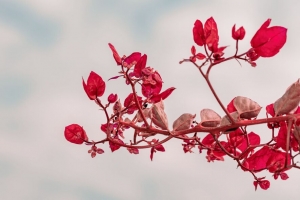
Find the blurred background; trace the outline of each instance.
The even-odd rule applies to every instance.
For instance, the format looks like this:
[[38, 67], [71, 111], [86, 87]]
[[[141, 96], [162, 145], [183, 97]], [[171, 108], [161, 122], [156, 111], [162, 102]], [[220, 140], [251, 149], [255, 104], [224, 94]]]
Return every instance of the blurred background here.
[[[258, 59], [256, 69], [246, 63], [228, 62], [218, 66], [211, 71], [211, 80], [217, 92], [226, 106], [237, 95], [248, 97], [259, 103], [263, 108], [260, 117], [265, 117], [265, 106], [275, 101], [285, 92], [286, 88], [300, 77], [299, 59], [300, 33], [299, 13], [300, 1], [288, 1], [256, 0], [249, 1], [203, 0], [142, 0], [6, 0], [0, 0], [0, 181], [0, 200], [36, 200], [45, 199], [70, 200], [101, 199], [105, 200], [204, 199], [296, 199], [299, 195], [299, 184], [300, 170], [288, 170], [289, 180], [275, 180], [267, 171], [261, 174], [271, 181], [271, 188], [264, 192], [260, 188], [255, 192], [251, 175], [236, 168], [236, 163], [225, 157], [225, 162], [207, 163], [204, 153], [200, 155], [196, 148], [193, 154], [184, 154], [180, 141], [171, 141], [164, 145], [167, 152], [154, 154], [154, 161], [150, 161], [150, 149], [140, 151], [139, 155], [129, 154], [125, 148], [112, 153], [107, 145], [99, 145], [106, 152], [92, 159], [87, 152], [90, 147], [83, 145], [74, 145], [66, 141], [63, 134], [65, 126], [74, 123], [82, 124], [90, 139], [99, 140], [105, 136], [100, 130], [100, 126], [105, 120], [103, 114], [95, 104], [88, 99], [82, 87], [82, 77], [87, 78], [91, 70], [101, 75], [105, 81], [116, 75], [119, 69], [116, 65], [107, 43], [112, 43], [121, 55], [128, 55], [135, 51], [148, 54], [148, 65], [158, 70], [164, 81], [163, 89], [173, 86], [177, 88], [165, 102], [166, 110], [170, 124], [183, 113], [197, 114], [197, 121], [201, 109], [210, 108], [223, 115], [222, 111], [213, 97], [204, 81], [192, 64], [186, 63], [179, 65], [179, 60], [190, 57], [190, 49], [193, 44], [192, 29], [196, 18], [204, 22], [212, 15], [219, 26], [220, 46], [229, 46], [225, 56], [231, 56], [235, 50], [235, 43], [231, 36], [231, 29], [234, 24], [245, 27], [246, 35], [240, 47], [243, 52], [249, 49], [252, 36], [265, 20], [272, 18], [272, 25], [280, 25], [288, 28], [288, 41], [279, 54], [272, 58]], [[103, 98], [103, 102], [110, 93], [118, 93], [122, 102], [130, 91], [122, 79], [107, 81], [107, 88]], [[247, 128], [260, 135], [263, 141], [267, 141], [271, 134], [265, 125]], [[133, 132], [127, 131], [124, 135], [128, 140]]]

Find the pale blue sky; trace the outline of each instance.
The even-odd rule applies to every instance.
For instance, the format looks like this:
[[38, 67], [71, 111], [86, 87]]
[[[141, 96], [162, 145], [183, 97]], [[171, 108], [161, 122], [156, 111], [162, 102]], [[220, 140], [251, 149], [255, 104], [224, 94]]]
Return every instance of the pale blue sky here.
[[[197, 19], [204, 21], [213, 15], [219, 27], [221, 45], [229, 45], [228, 55], [234, 51], [234, 42], [231, 38], [231, 27], [236, 23], [238, 27], [242, 25], [246, 28], [246, 36], [241, 45], [242, 50], [247, 50], [251, 37], [266, 19], [272, 18], [272, 25], [280, 25], [288, 28], [288, 40], [285, 46], [276, 57], [269, 59], [260, 59], [255, 69], [244, 63], [229, 62], [212, 71], [211, 79], [225, 105], [236, 95], [246, 96], [256, 101], [263, 107], [273, 102], [282, 95], [286, 88], [300, 77], [298, 60], [300, 25], [297, 20], [300, 18], [298, 1], [221, 1], [191, 0], [186, 1], [174, 0], [80, 0], [76, 1], [68, 0], [2, 0], [0, 4], [0, 122], [0, 199], [17, 200], [38, 200], [42, 199], [71, 200], [99, 199], [114, 200], [168, 199], [172, 200], [191, 199], [294, 199], [299, 196], [299, 171], [293, 170], [288, 173], [290, 177], [287, 181], [275, 180], [267, 173], [263, 173], [271, 182], [271, 188], [267, 191], [259, 190], [255, 192], [251, 175], [236, 168], [236, 164], [227, 158], [225, 162], [207, 163], [204, 154], [184, 154], [180, 142], [172, 141], [165, 145], [166, 153], [156, 153], [153, 162], [149, 158], [150, 150], [141, 151], [139, 155], [131, 155], [124, 149], [111, 153], [107, 145], [101, 146], [106, 151], [92, 160], [87, 152], [90, 147], [73, 145], [65, 141], [63, 134], [64, 127], [73, 123], [82, 124], [91, 139], [101, 139], [103, 135], [99, 128], [104, 119], [101, 112], [87, 97], [81, 85], [81, 77], [86, 78], [92, 69], [106, 80], [116, 75], [118, 71], [107, 43], [113, 43], [121, 55], [139, 51], [148, 55], [148, 64], [159, 71], [164, 81], [164, 89], [173, 86], [177, 88], [165, 103], [166, 111], [171, 122], [184, 112], [196, 113], [199, 120], [199, 111], [204, 108], [211, 108], [222, 113], [197, 71], [189, 64], [178, 65], [179, 60], [189, 56], [190, 48], [193, 44], [192, 33], [193, 22]], [[122, 100], [129, 94], [129, 88], [123, 85], [123, 80], [108, 81], [104, 99], [112, 92], [118, 94]], [[264, 125], [252, 129], [264, 139], [270, 134]]]

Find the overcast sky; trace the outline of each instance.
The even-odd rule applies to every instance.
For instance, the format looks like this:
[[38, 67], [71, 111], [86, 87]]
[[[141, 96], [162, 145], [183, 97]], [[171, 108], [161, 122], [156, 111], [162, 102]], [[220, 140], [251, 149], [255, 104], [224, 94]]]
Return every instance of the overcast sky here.
[[[69, 200], [102, 199], [106, 200], [203, 199], [252, 199], [296, 199], [299, 195], [299, 184], [300, 170], [291, 170], [287, 173], [290, 177], [287, 181], [275, 180], [266, 171], [261, 174], [271, 181], [271, 188], [265, 192], [260, 189], [255, 192], [251, 175], [236, 168], [236, 163], [225, 157], [225, 162], [208, 163], [205, 158], [205, 153], [199, 154], [197, 150], [192, 154], [184, 154], [180, 141], [171, 141], [164, 145], [167, 152], [155, 154], [152, 163], [149, 158], [150, 150], [142, 150], [139, 155], [129, 154], [125, 148], [112, 153], [107, 145], [101, 145], [105, 153], [92, 159], [88, 153], [89, 146], [71, 144], [66, 141], [63, 134], [65, 126], [76, 122], [84, 127], [90, 139], [101, 140], [104, 136], [99, 127], [105, 120], [103, 114], [93, 102], [88, 99], [82, 87], [81, 78], [87, 78], [92, 69], [106, 80], [117, 74], [118, 70], [107, 43], [113, 43], [121, 55], [128, 55], [135, 51], [148, 54], [148, 65], [158, 70], [164, 81], [164, 89], [172, 86], [177, 88], [165, 102], [166, 111], [171, 122], [184, 113], [197, 114], [197, 121], [201, 109], [210, 108], [223, 115], [222, 111], [214, 99], [197, 70], [190, 63], [178, 64], [180, 60], [190, 55], [190, 49], [193, 44], [192, 30], [195, 19], [203, 21], [212, 16], [218, 24], [221, 46], [229, 45], [225, 55], [230, 56], [234, 51], [234, 42], [231, 38], [231, 29], [234, 24], [246, 27], [246, 36], [241, 45], [241, 49], [245, 51], [250, 47], [249, 42], [256, 31], [266, 19], [272, 18], [272, 25], [280, 25], [288, 28], [288, 41], [279, 54], [272, 58], [258, 60], [256, 69], [245, 63], [241, 65], [233, 61], [219, 66], [212, 70], [211, 75], [212, 82], [225, 105], [236, 96], [247, 96], [260, 104], [263, 108], [260, 118], [265, 116], [265, 106], [273, 102], [282, 95], [288, 86], [300, 78], [299, 58], [300, 34], [300, 1], [258, 0], [247, 1], [205, 0], [75, 0], [0, 0], [0, 173], [0, 199], [25, 200], [38, 200], [42, 199]], [[122, 101], [130, 93], [130, 88], [124, 86], [124, 81], [120, 79], [108, 81], [104, 99], [111, 93], [118, 93]], [[266, 141], [272, 133], [264, 126], [251, 128]], [[127, 131], [125, 137], [130, 138], [133, 132]]]

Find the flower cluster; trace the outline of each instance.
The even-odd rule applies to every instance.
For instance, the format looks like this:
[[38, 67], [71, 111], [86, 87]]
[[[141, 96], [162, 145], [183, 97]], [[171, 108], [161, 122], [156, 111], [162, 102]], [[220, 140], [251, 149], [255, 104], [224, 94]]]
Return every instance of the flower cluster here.
[[[206, 153], [207, 162], [224, 161], [226, 157], [230, 158], [236, 161], [239, 168], [253, 176], [255, 189], [259, 186], [266, 191], [270, 186], [270, 181], [263, 177], [258, 177], [258, 173], [263, 171], [271, 173], [276, 181], [279, 177], [283, 180], [288, 179], [287, 171], [293, 168], [300, 168], [295, 159], [300, 153], [300, 79], [293, 83], [280, 98], [265, 107], [267, 118], [257, 118], [262, 109], [258, 103], [247, 97], [239, 96], [235, 97], [225, 106], [216, 93], [209, 78], [209, 74], [212, 68], [229, 60], [244, 61], [255, 67], [259, 58], [273, 57], [279, 52], [286, 42], [287, 34], [287, 29], [280, 26], [270, 26], [271, 20], [266, 20], [251, 39], [249, 49], [245, 52], [239, 53], [239, 44], [244, 38], [247, 30], [242, 26], [237, 29], [235, 24], [231, 30], [231, 35], [235, 43], [236, 50], [233, 56], [225, 56], [226, 46], [219, 46], [220, 39], [217, 24], [211, 16], [204, 24], [199, 20], [195, 21], [192, 31], [195, 44], [191, 48], [191, 54], [187, 59], [183, 59], [180, 63], [189, 62], [193, 64], [207, 82], [209, 88], [223, 111], [223, 117], [210, 108], [205, 108], [200, 111], [200, 120], [196, 119], [196, 114], [190, 113], [184, 113], [175, 120], [170, 127], [164, 104], [164, 100], [169, 97], [176, 88], [170, 87], [162, 91], [164, 83], [161, 75], [153, 68], [147, 65], [147, 55], [139, 52], [134, 52], [128, 56], [120, 56], [115, 47], [109, 43], [109, 47], [117, 64], [120, 68], [120, 74], [109, 79], [124, 78], [126, 84], [131, 88], [131, 92], [122, 101], [118, 94], [109, 94], [106, 99], [102, 98], [105, 93], [106, 85], [101, 76], [92, 71], [85, 83], [83, 79], [83, 87], [89, 99], [94, 101], [102, 110], [106, 119], [100, 126], [104, 139], [97, 141], [89, 140], [83, 127], [77, 124], [66, 125], [64, 135], [70, 143], [91, 145], [89, 152], [93, 158], [98, 154], [104, 153], [103, 149], [97, 146], [107, 143], [112, 152], [123, 148], [132, 154], [139, 154], [140, 149], [150, 149], [150, 159], [153, 160], [155, 152], [165, 152], [164, 144], [172, 139], [181, 139], [184, 153], [191, 153], [196, 149], [201, 153]], [[259, 133], [248, 131], [248, 127], [259, 124], [266, 124], [266, 129], [270, 131], [271, 136], [269, 142], [262, 142]], [[123, 133], [132, 131], [132, 136], [130, 140], [126, 140]], [[197, 52], [196, 46], [201, 47], [203, 52]], [[203, 65], [209, 66], [204, 70]]]

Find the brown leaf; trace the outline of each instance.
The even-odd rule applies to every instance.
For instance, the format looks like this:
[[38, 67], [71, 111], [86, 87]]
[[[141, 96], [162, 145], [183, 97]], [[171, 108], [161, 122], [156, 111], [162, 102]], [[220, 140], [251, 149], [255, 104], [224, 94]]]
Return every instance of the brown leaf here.
[[234, 100], [233, 102], [234, 106], [239, 114], [240, 118], [249, 119], [257, 117], [262, 107], [257, 103], [254, 101], [246, 97], [237, 96]]
[[296, 126], [293, 133], [300, 147], [300, 126]]
[[277, 100], [274, 104], [275, 116], [286, 114], [290, 113], [292, 111], [299, 105], [300, 101], [300, 79], [299, 79], [289, 87], [286, 91], [284, 95]]
[[[224, 126], [230, 125], [231, 123], [228, 116], [227, 115], [225, 116], [221, 119], [220, 125], [221, 127]], [[231, 116], [236, 123], [238, 120], [239, 114], [236, 110], [235, 112], [230, 113]], [[229, 129], [225, 131], [224, 132], [224, 133], [228, 133], [237, 129], [237, 128], [233, 129]]]
[[[151, 109], [149, 108], [145, 108], [147, 109], [143, 109], [142, 112], [146, 119], [149, 118], [150, 118], [150, 113]], [[143, 122], [142, 116], [141, 115], [139, 111], [137, 114], [137, 122]]]
[[197, 114], [193, 115], [188, 113], [185, 113], [183, 114], [173, 122], [173, 130], [176, 131], [184, 130], [189, 129], [196, 115]]
[[151, 108], [151, 118], [153, 123], [157, 126], [164, 130], [168, 130], [168, 122], [166, 113], [164, 111], [164, 106], [162, 101], [159, 102], [154, 104], [153, 105]]
[[221, 118], [216, 112], [210, 109], [202, 109], [200, 112], [201, 123], [200, 124], [205, 127], [216, 127], [220, 124]]

